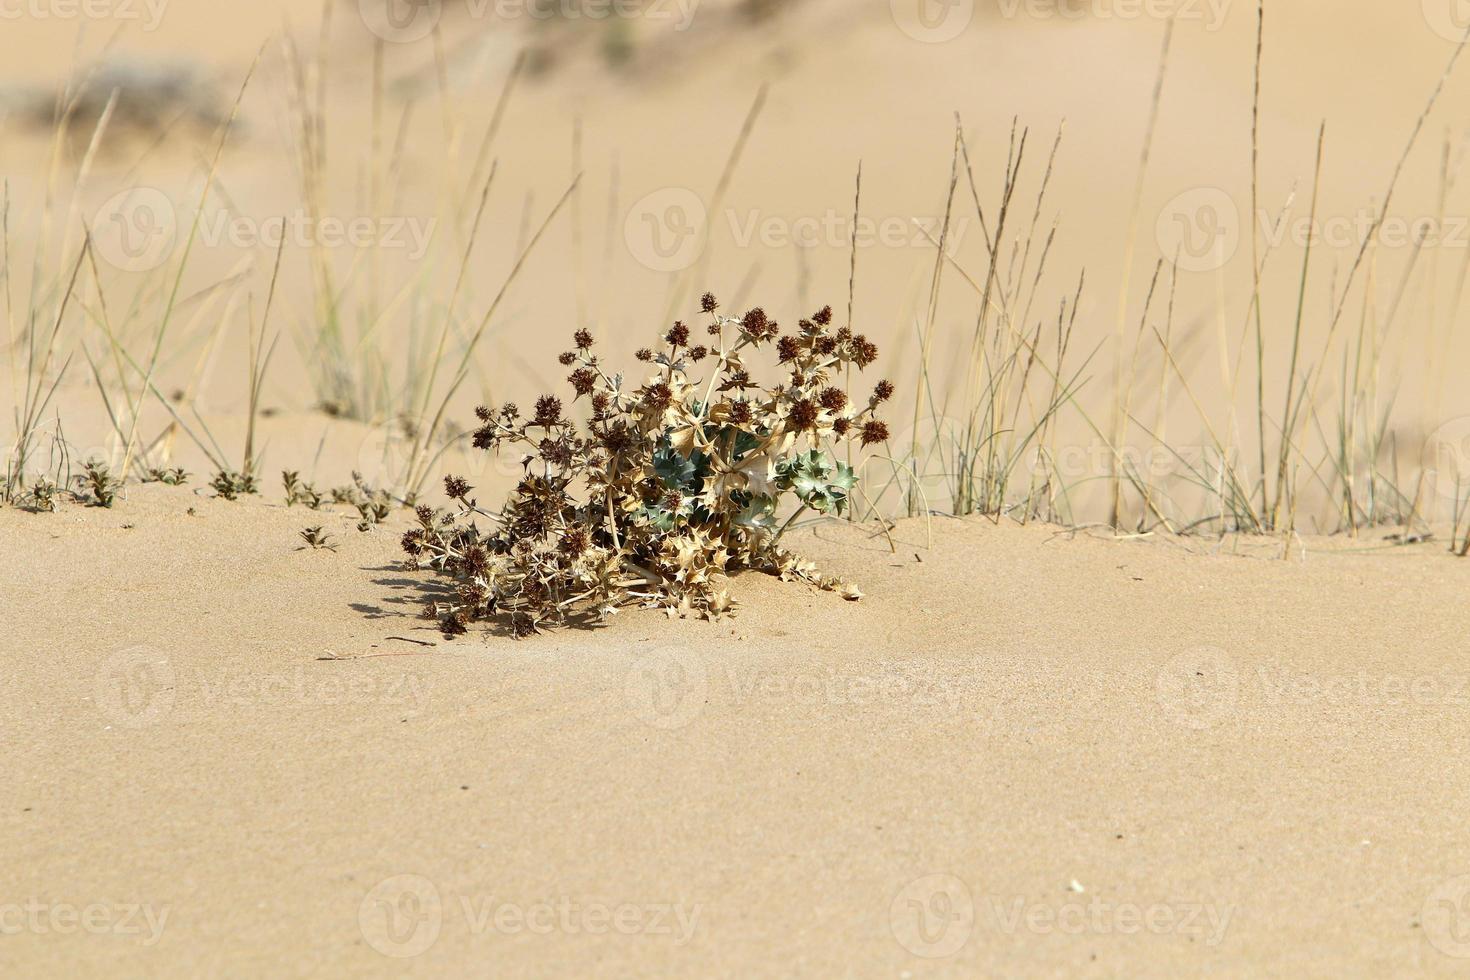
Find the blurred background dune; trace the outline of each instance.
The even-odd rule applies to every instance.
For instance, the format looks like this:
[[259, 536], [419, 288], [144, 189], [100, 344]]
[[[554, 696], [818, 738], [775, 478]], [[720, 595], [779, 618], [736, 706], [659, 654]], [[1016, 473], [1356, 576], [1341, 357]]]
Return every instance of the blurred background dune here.
[[[272, 329], [283, 334], [265, 382], [267, 469], [319, 467], [337, 480], [416, 424], [427, 367], [467, 247], [468, 275], [452, 311], [451, 347], [465, 344], [536, 229], [579, 173], [579, 182], [497, 309], [449, 414], [462, 422], [475, 402], [526, 398], [561, 385], [554, 358], [576, 326], [590, 325], [619, 363], [710, 289], [733, 311], [758, 303], [788, 325], [829, 302], [845, 317], [855, 250], [854, 326], [881, 343], [884, 370], [910, 399], [919, 383], [938, 235], [950, 210], [947, 263], [936, 298], [921, 431], [961, 424], [973, 394], [972, 337], [995, 224], [1012, 148], [1027, 134], [1005, 240], [1032, 248], [1027, 266], [1002, 268], [1026, 302], [1016, 329], [1050, 333], [1085, 269], [1070, 355], [1079, 374], [1075, 405], [1057, 416], [1076, 517], [1104, 510], [1120, 376], [1132, 377], [1127, 441], [1257, 453], [1255, 337], [1251, 324], [1252, 104], [1257, 4], [1240, 0], [975, 0], [652, 0], [648, 3], [334, 0], [325, 3], [98, 0], [87, 17], [59, 0], [27, 0], [7, 14], [0, 94], [13, 293], [55, 298], [79, 246], [79, 221], [92, 227], [106, 307], [128, 350], [147, 352], [196, 214], [203, 214], [159, 367], [160, 386], [227, 433], [241, 428], [250, 322], [259, 322], [275, 257], [271, 221], [285, 219], [288, 229]], [[1470, 252], [1470, 194], [1455, 185], [1467, 135], [1470, 68], [1453, 75], [1408, 158], [1390, 209], [1410, 229], [1370, 251], [1328, 344], [1335, 304], [1405, 146], [1464, 29], [1453, 1], [1302, 0], [1267, 4], [1259, 140], [1259, 211], [1308, 217], [1319, 125], [1327, 126], [1316, 213], [1324, 232], [1301, 292], [1304, 234], [1258, 227], [1261, 242], [1280, 235], [1261, 279], [1263, 387], [1278, 436], [1299, 294], [1306, 298], [1295, 386], [1317, 371], [1301, 436], [1328, 444], [1346, 380], [1344, 348], [1366, 336], [1377, 381], [1362, 417], [1393, 409], [1387, 437], [1369, 449], [1368, 469], [1420, 460], [1426, 438], [1470, 410], [1453, 368], [1467, 356], [1459, 288]], [[76, 360], [52, 408], [108, 439], [97, 388], [110, 376]], [[65, 337], [103, 361], [95, 298], [65, 326]], [[1312, 518], [1331, 529], [1332, 495], [1305, 447], [1300, 480], [1319, 491]], [[216, 134], [255, 59], [259, 60], [211, 182]], [[958, 117], [970, 161], [947, 208]], [[913, 441], [913, 403], [894, 410], [895, 441]], [[1057, 132], [1063, 132], [1042, 207], [1034, 207]], [[480, 465], [482, 479], [509, 479], [515, 467]], [[858, 165], [862, 166], [861, 221], [852, 225]], [[116, 92], [115, 103], [91, 159], [87, 149]], [[59, 137], [55, 107], [76, 97]], [[478, 235], [473, 217], [493, 165]], [[1146, 321], [1148, 285], [1165, 262]], [[1168, 331], [1176, 369], [1156, 337]], [[1167, 34], [1167, 69], [1153, 101]], [[152, 430], [169, 419], [147, 405]], [[1032, 278], [1054, 225], [1042, 275]]]

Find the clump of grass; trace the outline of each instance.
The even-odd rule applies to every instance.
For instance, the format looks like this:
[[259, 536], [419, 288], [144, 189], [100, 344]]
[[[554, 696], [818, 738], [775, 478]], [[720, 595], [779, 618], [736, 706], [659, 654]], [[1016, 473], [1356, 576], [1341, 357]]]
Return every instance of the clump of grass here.
[[[919, 366], [914, 391], [911, 437], [888, 458], [893, 478], [874, 495], [873, 514], [893, 486], [900, 486], [907, 515], [926, 513], [936, 502], [924, 488], [946, 496], [955, 515], [1014, 516], [1023, 521], [1042, 516], [1055, 519], [1068, 510], [1067, 487], [1052, 466], [1058, 417], [1079, 391], [1095, 350], [1076, 366], [1068, 364], [1085, 277], [1079, 275], [1075, 289], [1052, 310], [1033, 312], [1058, 231], [1059, 217], [1042, 222], [1062, 137], [1061, 128], [1055, 134], [1029, 217], [1018, 232], [1014, 197], [1022, 178], [1029, 131], [1013, 128], [996, 207], [987, 213], [966, 140], [957, 122], [944, 216], [937, 238], [921, 228], [936, 250], [919, 340]], [[948, 355], [942, 367], [933, 364], [941, 289], [947, 268], [959, 275], [978, 301], [967, 357]], [[985, 269], [972, 275], [951, 254], [954, 213], [962, 178], [985, 241]], [[964, 374], [943, 392], [939, 373], [958, 367]], [[1029, 461], [1035, 464], [1028, 477], [1023, 473]]]
[[[805, 514], [845, 514], [857, 484], [856, 472], [832, 452], [837, 443], [852, 435], [865, 446], [886, 441], [889, 432], [875, 410], [894, 393], [885, 381], [864, 401], [854, 401], [839, 380], [850, 367], [865, 368], [878, 357], [875, 345], [846, 327], [833, 328], [830, 307], [786, 333], [758, 307], [738, 319], [721, 315], [714, 297], [706, 294], [701, 307], [710, 317], [707, 342], [698, 342], [687, 324], [675, 322], [658, 349], [637, 352], [653, 370], [636, 389], [604, 367], [588, 331], [580, 330], [561, 359], [576, 397], [591, 403], [585, 426], [568, 419], [560, 398], [544, 394], [527, 417], [513, 405], [479, 409], [475, 447], [493, 451], [521, 449], [527, 474], [498, 512], [481, 510], [465, 480], [448, 476], [445, 490], [460, 508], [457, 517], [419, 507], [419, 525], [402, 540], [412, 566], [430, 566], [457, 579], [457, 598], [430, 604], [426, 612], [452, 634], [476, 621], [500, 619], [518, 637], [583, 616], [607, 617], [628, 604], [712, 618], [733, 608], [726, 575], [739, 568], [756, 569], [859, 599], [860, 593], [781, 547], [783, 535]], [[785, 379], [767, 386], [751, 376], [750, 355], [772, 351]], [[697, 364], [710, 363], [708, 379], [696, 378]], [[495, 527], [483, 532], [471, 521], [480, 516]]]

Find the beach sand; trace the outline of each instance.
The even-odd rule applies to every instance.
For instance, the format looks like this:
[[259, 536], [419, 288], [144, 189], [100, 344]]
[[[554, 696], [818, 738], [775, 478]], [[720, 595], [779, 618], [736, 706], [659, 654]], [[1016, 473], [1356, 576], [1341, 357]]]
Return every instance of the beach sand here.
[[[900, 522], [890, 547], [873, 529], [827, 524], [797, 535], [799, 549], [868, 592], [859, 604], [755, 574], [737, 578], [738, 616], [707, 624], [631, 610], [600, 631], [567, 630], [520, 643], [481, 631], [449, 642], [414, 615], [434, 576], [399, 570], [393, 526], [359, 534], [346, 514], [312, 515], [336, 536], [338, 552], [296, 550], [307, 513], [253, 500], [232, 504], [177, 488], [141, 487], [112, 510], [68, 508], [53, 516], [0, 511], [7, 561], [6, 781], [0, 895], [36, 923], [0, 941], [5, 975], [661, 975], [1354, 975], [1464, 970], [1470, 764], [1459, 747], [1469, 693], [1460, 607], [1470, 570], [1434, 544], [1387, 549], [1381, 541], [1302, 541], [1285, 562], [1263, 547], [1098, 538], [1045, 527], [938, 519]], [[65, 933], [66, 909], [101, 905], [97, 928]]]

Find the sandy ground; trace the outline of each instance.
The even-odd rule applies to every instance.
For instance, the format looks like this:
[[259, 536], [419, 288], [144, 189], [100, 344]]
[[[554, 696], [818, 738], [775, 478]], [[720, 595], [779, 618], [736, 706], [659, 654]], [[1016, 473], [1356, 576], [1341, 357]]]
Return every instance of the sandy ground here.
[[337, 553], [295, 550], [304, 512], [158, 487], [131, 490], [114, 511], [0, 512], [6, 555], [5, 789], [0, 816], [0, 971], [8, 976], [531, 975], [1370, 975], [1463, 972], [1470, 949], [1470, 841], [1464, 833], [1470, 766], [1459, 747], [1470, 686], [1459, 613], [1470, 570], [1433, 545], [1394, 549], [1309, 540], [1289, 561], [1171, 541], [1107, 541], [1048, 529], [951, 520], [900, 524], [894, 553], [867, 531], [830, 525], [800, 535], [800, 548], [869, 592], [857, 606], [758, 576], [740, 578], [740, 615], [712, 625], [631, 612], [600, 632], [566, 632], [523, 643], [483, 634], [446, 642], [412, 616], [432, 579], [397, 569], [393, 529], [359, 535], [344, 514], [320, 517], [341, 544]]
[[[328, 420], [308, 379], [317, 354], [309, 237], [289, 242], [274, 323], [283, 338], [263, 393], [266, 499], [231, 504], [185, 489], [131, 486], [115, 510], [0, 511], [0, 696], [5, 697], [0, 803], [0, 975], [254, 976], [265, 975], [1309, 975], [1462, 974], [1470, 963], [1470, 765], [1460, 747], [1470, 692], [1461, 609], [1470, 567], [1430, 544], [1313, 538], [1294, 544], [1118, 539], [980, 521], [904, 521], [887, 541], [842, 525], [801, 532], [798, 547], [869, 594], [860, 605], [756, 576], [739, 579], [739, 616], [709, 625], [630, 611], [607, 628], [516, 643], [493, 634], [446, 641], [414, 616], [434, 577], [399, 570], [396, 526], [360, 535], [353, 515], [285, 510], [275, 474], [289, 467], [326, 489], [357, 469], [379, 484], [401, 471], [405, 449], [393, 419]], [[452, 412], [561, 387], [553, 356], [584, 323], [620, 364], [662, 325], [679, 277], [704, 260], [705, 282], [732, 306], [762, 302], [784, 321], [847, 298], [853, 173], [863, 161], [865, 215], [907, 226], [942, 212], [956, 111], [965, 118], [982, 197], [995, 198], [1013, 117], [1033, 127], [1027, 158], [1038, 171], [1057, 125], [1068, 127], [1041, 227], [1062, 223], [1035, 309], [1049, 311], [1088, 272], [1075, 349], [1105, 345], [1078, 402], [1107, 412], [1126, 234], [1164, 23], [1153, 15], [1047, 16], [1047, 4], [980, 3], [955, 38], [930, 44], [905, 31], [895, 4], [810, 0], [755, 28], [711, 0], [688, 35], [643, 25], [631, 66], [610, 73], [586, 35], [522, 84], [505, 115], [496, 182], [458, 317], [473, 326], [537, 220], [580, 168], [583, 188], [509, 293]], [[370, 212], [371, 40], [352, 3], [172, 1], [148, 30], [123, 15], [153, 6], [121, 0], [81, 23], [63, 0], [28, 0], [29, 17], [5, 19], [0, 119], [16, 296], [23, 298], [48, 199], [74, 230], [54, 229], [36, 265], [51, 277], [73, 260], [76, 220], [116, 228], [109, 202], [142, 189], [164, 195], [165, 264], [145, 271], [100, 240], [100, 279], [123, 341], [141, 358], [214, 150], [206, 133], [109, 143], [77, 190], [83, 145], [66, 145], [49, 191], [47, 138], [11, 115], [11, 96], [55, 84], [108, 46], [119, 62], [196, 69], [227, 98], [270, 37], [205, 213], [260, 223], [302, 210], [291, 86], [279, 36], [327, 60], [328, 217], [387, 217], [434, 229], [427, 256], [381, 247], [383, 296], [423, 280], [425, 293], [386, 329], [387, 362], [399, 369], [413, 323], [437, 325], [461, 254], [469, 162], [516, 50], [547, 38], [534, 23], [483, 24], [447, 10], [442, 54], [428, 39], [385, 48], [385, 128], [404, 124], [404, 161], [387, 216]], [[1138, 322], [1148, 271], [1183, 220], [1234, 243], [1224, 266], [1180, 275], [1176, 337], [1213, 426], [1250, 425], [1250, 373], [1234, 370], [1248, 285], [1250, 79], [1255, 4], [1188, 2], [1179, 20], [1143, 200], [1126, 323]], [[1352, 222], [1382, 190], [1457, 34], [1450, 3], [1271, 3], [1261, 125], [1263, 207], [1305, 209], [1318, 126], [1329, 121], [1319, 218]], [[243, 444], [246, 314], [261, 303], [274, 253], [244, 235], [197, 246], [158, 375], [236, 460]], [[1463, 234], [1442, 246], [1383, 246], [1371, 269], [1385, 345], [1382, 392], [1399, 391], [1394, 429], [1409, 458], [1425, 432], [1470, 408], [1447, 376], [1470, 342], [1446, 311], [1468, 249]], [[911, 234], [860, 246], [855, 324], [881, 341], [906, 414], [933, 251]], [[1464, 185], [1439, 202], [1442, 143], [1459, 162], [1468, 77], [1456, 75], [1407, 165], [1394, 210], [1465, 225]], [[91, 318], [62, 331], [73, 364], [45, 421], [82, 459], [116, 452], [85, 357], [105, 349]], [[1266, 275], [1267, 375], [1282, 379], [1301, 250], [1288, 241]], [[953, 273], [943, 285], [933, 363], [962, 377], [976, 300]], [[1322, 361], [1326, 294], [1346, 272], [1352, 249], [1319, 249], [1303, 357]], [[1073, 417], [1060, 439], [1082, 487], [1107, 471], [1097, 440]], [[712, 195], [745, 111], [765, 83], [766, 106], [722, 202]], [[1205, 444], [1201, 416], [1178, 384], [1161, 410], [1174, 445]], [[490, 497], [515, 475], [513, 463], [446, 457]], [[356, 248], [329, 256], [360, 298], [369, 266]], [[984, 238], [972, 224], [954, 246], [960, 268], [983, 268]], [[1160, 360], [1145, 350], [1138, 389], [1151, 421]], [[301, 551], [297, 530], [322, 522], [340, 550]], [[686, 255], [685, 218], [702, 208], [715, 232]], [[203, 455], [178, 437], [170, 458], [208, 479]], [[142, 426], [150, 440], [168, 419], [148, 405]], [[681, 247], [671, 270], [649, 231]], [[1017, 190], [1029, 213], [1039, 174]], [[19, 374], [5, 348], [2, 391]]]

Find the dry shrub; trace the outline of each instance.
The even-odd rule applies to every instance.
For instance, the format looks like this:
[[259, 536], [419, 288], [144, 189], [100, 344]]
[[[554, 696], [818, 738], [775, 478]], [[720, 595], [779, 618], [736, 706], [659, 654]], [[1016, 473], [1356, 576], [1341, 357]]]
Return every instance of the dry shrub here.
[[[497, 513], [480, 509], [463, 479], [445, 479], [458, 515], [418, 508], [419, 525], [402, 540], [413, 567], [433, 567], [457, 580], [456, 600], [432, 603], [426, 611], [449, 632], [462, 632], [472, 622], [498, 619], [519, 637], [581, 617], [605, 618], [624, 606], [635, 605], [712, 618], [732, 609], [727, 574], [738, 569], [755, 569], [858, 599], [861, 593], [779, 546], [783, 534], [802, 514], [844, 515], [858, 480], [851, 465], [838, 459], [838, 443], [868, 445], [888, 439], [875, 411], [894, 391], [885, 380], [859, 405], [845, 391], [852, 369], [864, 370], [877, 356], [876, 346], [846, 327], [833, 329], [831, 309], [824, 309], [787, 335], [758, 308], [737, 319], [720, 314], [714, 296], [704, 296], [708, 340], [676, 322], [658, 349], [637, 352], [653, 370], [637, 388], [606, 369], [587, 330], [575, 334], [575, 349], [560, 356], [576, 399], [590, 402], [590, 419], [583, 425], [569, 419], [558, 396], [542, 395], [527, 418], [513, 405], [478, 410], [477, 449], [523, 452], [524, 477]], [[752, 378], [748, 357], [773, 352], [785, 379], [769, 387]], [[780, 524], [776, 515], [787, 502], [795, 511]], [[490, 520], [491, 529], [477, 527], [476, 517]]]

